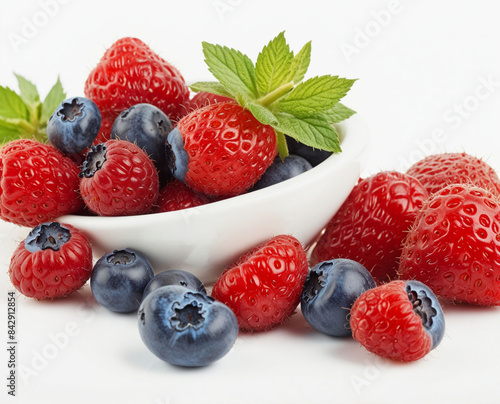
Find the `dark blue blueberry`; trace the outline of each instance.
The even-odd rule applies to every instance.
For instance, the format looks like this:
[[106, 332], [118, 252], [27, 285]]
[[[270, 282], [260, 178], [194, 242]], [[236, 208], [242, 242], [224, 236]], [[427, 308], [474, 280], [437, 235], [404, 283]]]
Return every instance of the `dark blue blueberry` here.
[[317, 264], [311, 269], [306, 279], [301, 297], [301, 310], [308, 323], [317, 330], [325, 334], [339, 337], [352, 335], [348, 318], [351, 308], [355, 301], [363, 292], [376, 286], [372, 276], [366, 268], [357, 262], [349, 259], [334, 259]]
[[184, 142], [181, 134], [178, 128], [174, 128], [167, 137], [166, 154], [167, 164], [173, 176], [180, 181], [184, 182], [186, 174], [188, 170], [188, 166], [189, 158], [184, 148]]
[[143, 298], [148, 294], [154, 290], [162, 286], [174, 285], [178, 285], [183, 286], [194, 291], [206, 294], [206, 290], [203, 284], [195, 275], [188, 271], [172, 269], [160, 272], [153, 277], [146, 287], [144, 291]]
[[162, 179], [164, 179], [169, 173], [166, 161], [165, 152], [165, 145], [167, 136], [171, 130], [172, 126], [171, 122], [168, 116], [155, 106], [145, 103], [137, 104], [122, 112], [114, 121], [111, 131], [111, 138], [116, 139], [127, 140], [138, 145], [140, 148], [144, 149], [153, 161]]
[[328, 151], [313, 148], [304, 144], [299, 142], [291, 137], [287, 137], [287, 143], [290, 154], [298, 155], [304, 158], [314, 167], [316, 166], [328, 158], [332, 153]]
[[305, 159], [299, 156], [293, 155], [289, 155], [283, 161], [279, 156], [275, 158], [272, 165], [265, 171], [263, 175], [252, 188], [252, 190], [262, 189], [294, 177], [309, 170], [314, 167]]
[[202, 293], [196, 292], [179, 285], [168, 285], [154, 290], [145, 297], [138, 312], [138, 322], [141, 338], [150, 351], [162, 360], [174, 365], [190, 367], [205, 366], [223, 357], [232, 347], [238, 334], [238, 322], [233, 312], [225, 305]]
[[47, 125], [47, 136], [50, 143], [64, 153], [68, 154], [81, 152], [92, 145], [100, 129], [101, 123], [101, 114], [97, 106], [92, 100], [82, 97], [75, 97], [64, 100], [51, 116]]
[[37, 251], [44, 250], [49, 248], [55, 251], [58, 251], [62, 245], [69, 241], [71, 237], [71, 231], [57, 222], [51, 222], [49, 223], [43, 223], [33, 228], [25, 239], [25, 248], [29, 251], [33, 253]]
[[421, 282], [413, 280], [406, 281], [406, 290], [409, 299], [413, 305], [414, 312], [421, 317], [424, 328], [431, 338], [432, 342], [432, 349], [434, 349], [441, 341], [444, 335], [445, 325], [444, 315], [440, 304], [436, 296], [431, 289]]
[[149, 262], [144, 256], [137, 252], [130, 249], [123, 250], [116, 250], [111, 253], [105, 255], [98, 260], [94, 266], [90, 280], [91, 289], [94, 296], [98, 303], [112, 311], [124, 313], [136, 311], [140, 305], [145, 287], [155, 274]]

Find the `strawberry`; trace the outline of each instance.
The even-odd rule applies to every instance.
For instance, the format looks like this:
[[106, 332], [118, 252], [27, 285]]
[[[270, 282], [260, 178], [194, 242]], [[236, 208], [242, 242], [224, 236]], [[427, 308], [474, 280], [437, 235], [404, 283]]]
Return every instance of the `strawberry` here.
[[417, 281], [403, 281], [397, 280], [366, 291], [355, 301], [350, 314], [350, 326], [352, 330], [353, 337], [369, 351], [389, 359], [408, 362], [417, 360], [423, 357], [440, 343], [444, 335], [445, 325], [443, 311], [436, 296], [428, 286]]
[[346, 200], [327, 225], [325, 231], [320, 237], [311, 254], [311, 264], [315, 265], [320, 262], [335, 258], [347, 258], [359, 262], [369, 270], [377, 283], [383, 282], [395, 278], [398, 267], [397, 260], [401, 253], [401, 244], [408, 230], [428, 196], [420, 182], [412, 177], [398, 172], [381, 172], [366, 179], [362, 180], [355, 186]]
[[41, 143], [35, 140], [19, 139], [5, 144], [0, 150], [0, 215], [4, 220], [24, 226], [32, 227], [41, 223], [53, 220], [59, 216], [76, 212], [83, 207], [83, 202], [78, 192], [79, 187], [78, 168], [76, 164], [53, 146]]
[[181, 74], [176, 68], [156, 54], [143, 42], [136, 38], [125, 37], [117, 41], [108, 48], [97, 65], [90, 73], [85, 83], [84, 92], [87, 98], [91, 99], [97, 104], [102, 115], [102, 129], [95, 143], [100, 143], [109, 139], [111, 126], [119, 113], [136, 104], [143, 103], [153, 104], [164, 112], [175, 123], [185, 112], [185, 108], [189, 101], [189, 89]]
[[276, 144], [276, 136], [273, 128], [268, 125], [263, 125], [249, 112], [234, 102], [226, 102], [212, 105], [193, 111], [180, 120], [176, 128], [168, 135], [167, 140], [170, 152], [167, 156], [173, 175], [193, 189], [204, 194], [229, 196], [241, 194], [252, 186], [272, 163], [277, 153]]
[[287, 136], [312, 148], [333, 152], [341, 152], [339, 136], [333, 124], [349, 118], [355, 112], [339, 102], [348, 92], [355, 81], [334, 75], [323, 75], [304, 80], [310, 62], [311, 45], [308, 41], [296, 55], [290, 48], [282, 31], [265, 46], [259, 54], [255, 63], [244, 53], [227, 47], [203, 42], [202, 47], [206, 65], [217, 81], [196, 82], [189, 89], [199, 93], [190, 101], [191, 109], [200, 104], [201, 108], [192, 112], [181, 120], [167, 141], [171, 148], [171, 164], [176, 177], [196, 190], [212, 196], [228, 196], [240, 194], [249, 188], [270, 164], [277, 152], [283, 160], [288, 154]]
[[228, 101], [232, 101], [232, 99], [228, 97], [218, 95], [203, 91], [199, 91], [190, 101], [190, 104], [193, 109], [198, 109], [215, 103], [219, 103]]
[[83, 233], [70, 225], [53, 222], [41, 224], [32, 229], [26, 239], [19, 244], [13, 254], [9, 268], [10, 279], [15, 288], [26, 296], [38, 299], [51, 299], [68, 295], [83, 286], [90, 277], [92, 268], [92, 250], [89, 242]]
[[294, 311], [299, 303], [302, 290], [308, 271], [308, 266], [305, 252], [300, 242], [294, 237], [287, 235], [279, 235], [259, 245], [240, 257], [234, 265], [224, 271], [213, 286], [212, 295], [215, 299], [224, 303], [232, 309], [238, 320], [239, 325], [242, 330], [252, 331], [267, 330], [286, 320]]
[[183, 183], [174, 179], [174, 180], [166, 184], [160, 191], [157, 203], [155, 205], [154, 212], [156, 213], [174, 211], [202, 205], [209, 203], [210, 201], [207, 197], [194, 191]]
[[414, 164], [407, 170], [407, 174], [412, 176], [418, 179], [426, 189], [429, 194], [433, 194], [446, 186], [454, 183], [471, 184], [484, 188], [500, 196], [500, 180], [493, 168], [481, 159], [475, 157], [465, 153], [443, 153], [428, 156]]
[[149, 213], [158, 197], [159, 189], [159, 182], [158, 173], [152, 161], [140, 147], [126, 140], [113, 139], [95, 146], [88, 152], [80, 174], [82, 178], [80, 185], [80, 192], [87, 207], [93, 212], [103, 216], [134, 215]]
[[438, 297], [460, 303], [468, 303], [478, 305], [500, 305], [500, 200], [491, 192], [470, 184], [452, 184], [433, 194], [418, 214], [413, 225], [405, 238], [399, 268], [400, 278], [419, 280], [432, 288]]

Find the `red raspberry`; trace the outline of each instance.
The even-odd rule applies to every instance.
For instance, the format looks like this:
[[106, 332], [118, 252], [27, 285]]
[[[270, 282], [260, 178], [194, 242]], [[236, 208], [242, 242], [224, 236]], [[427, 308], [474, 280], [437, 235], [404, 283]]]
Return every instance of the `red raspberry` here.
[[399, 266], [400, 277], [407, 279], [416, 279], [428, 285], [439, 297], [461, 303], [467, 303], [479, 305], [500, 305], [500, 200], [493, 194], [476, 186], [464, 184], [452, 184], [433, 194], [421, 210], [405, 239]]
[[77, 229], [69, 225], [52, 222], [39, 225], [32, 230], [24, 241], [20, 243], [14, 252], [9, 267], [9, 274], [12, 283], [17, 290], [26, 296], [38, 299], [51, 299], [68, 295], [83, 286], [90, 277], [92, 268], [92, 252], [90, 244], [86, 237]]
[[83, 207], [83, 203], [78, 192], [79, 182], [77, 165], [53, 146], [28, 139], [19, 139], [5, 144], [0, 150], [0, 212], [2, 219], [24, 226], [31, 227], [41, 223], [53, 220], [59, 216], [76, 212]]
[[266, 330], [286, 320], [294, 311], [299, 303], [302, 290], [308, 271], [308, 265], [306, 255], [300, 242], [294, 237], [287, 235], [279, 235], [256, 247], [245, 254], [231, 267], [225, 270], [213, 286], [212, 296], [230, 307], [236, 315], [241, 329], [251, 331]]
[[448, 185], [456, 183], [475, 185], [486, 189], [493, 193], [500, 195], [500, 180], [492, 167], [480, 159], [464, 153], [444, 153], [429, 156], [419, 161], [408, 169], [407, 174], [412, 176], [418, 179], [426, 189], [429, 194], [433, 194]]
[[115, 42], [104, 54], [98, 64], [89, 75], [85, 83], [84, 93], [86, 97], [92, 99], [99, 107], [102, 117], [102, 129], [95, 144], [102, 142], [109, 139], [111, 126], [119, 113], [136, 104], [147, 103], [154, 105], [163, 111], [174, 122], [184, 115], [186, 106], [189, 101], [189, 89], [181, 74], [176, 68], [156, 54], [143, 42], [136, 38], [125, 37]]
[[80, 185], [80, 192], [87, 207], [92, 211], [102, 216], [135, 215], [149, 213], [158, 197], [159, 189], [159, 181], [158, 174], [153, 162], [143, 150], [133, 143], [123, 140], [110, 140], [93, 147], [88, 153], [80, 174], [82, 178]]
[[174, 211], [204, 205], [211, 201], [203, 195], [196, 192], [183, 183], [177, 180], [173, 180], [162, 188], [159, 195], [157, 203], [155, 204], [154, 213]]
[[[177, 126], [169, 135], [167, 139], [174, 157], [170, 157], [173, 175], [196, 191], [209, 195], [215, 195], [232, 196], [240, 194], [249, 189], [272, 163], [277, 153], [276, 140], [276, 134], [272, 126], [264, 125], [256, 120], [252, 114], [234, 102], [226, 102], [207, 106], [194, 111], [180, 120]], [[182, 150], [176, 149], [178, 143], [184, 146]]]
[[368, 269], [377, 283], [384, 282], [395, 278], [398, 267], [397, 260], [401, 254], [402, 242], [407, 232], [428, 196], [422, 185], [414, 178], [398, 172], [382, 172], [358, 182], [346, 200], [328, 224], [324, 233], [318, 241], [311, 255], [311, 264], [315, 265], [320, 262], [336, 258], [346, 258], [359, 262]]
[[411, 281], [394, 281], [366, 291], [356, 300], [351, 310], [350, 323], [353, 337], [369, 351], [386, 358], [401, 361], [414, 361], [423, 357], [440, 343], [444, 334], [444, 319], [441, 307], [436, 297], [429, 288], [419, 282]]

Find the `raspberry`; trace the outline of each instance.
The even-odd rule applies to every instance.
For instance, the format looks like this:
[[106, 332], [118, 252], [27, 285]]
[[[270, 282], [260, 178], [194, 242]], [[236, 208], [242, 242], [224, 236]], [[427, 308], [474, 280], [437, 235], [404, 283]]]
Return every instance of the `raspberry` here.
[[161, 190], [154, 211], [156, 213], [174, 211], [203, 205], [211, 202], [208, 198], [201, 194], [196, 192], [183, 183], [175, 179], [164, 186]]
[[83, 286], [90, 277], [92, 268], [92, 252], [90, 244], [84, 234], [70, 225], [54, 222], [37, 225], [32, 230], [24, 241], [20, 243], [14, 252], [9, 267], [9, 273], [11, 281], [15, 288], [25, 296], [37, 299], [51, 299], [68, 295]]
[[416, 281], [393, 281], [365, 291], [356, 301], [351, 310], [350, 324], [353, 336], [360, 343], [369, 351], [386, 358], [401, 361], [414, 361], [423, 357], [440, 343], [444, 334], [444, 316], [440, 305], [435, 295], [426, 285]]
[[157, 199], [159, 191], [159, 180], [157, 171], [152, 161], [143, 150], [133, 143], [123, 140], [110, 140], [93, 147], [88, 153], [80, 174], [82, 178], [80, 185], [80, 192], [87, 207], [92, 211], [103, 216], [136, 215], [149, 213]]
[[53, 146], [28, 139], [19, 139], [5, 144], [0, 150], [0, 212], [2, 219], [24, 226], [32, 227], [44, 222], [51, 221], [62, 215], [73, 213], [81, 209], [83, 204], [78, 191], [79, 187], [78, 168], [76, 164]]

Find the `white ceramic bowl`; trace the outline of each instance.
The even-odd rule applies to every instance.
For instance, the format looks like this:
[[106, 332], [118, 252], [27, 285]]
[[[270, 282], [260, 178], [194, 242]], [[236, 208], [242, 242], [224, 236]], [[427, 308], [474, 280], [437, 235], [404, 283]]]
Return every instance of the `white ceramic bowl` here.
[[305, 247], [309, 246], [344, 201], [359, 178], [362, 162], [368, 139], [365, 124], [355, 115], [337, 127], [341, 137], [342, 152], [333, 155], [316, 167], [296, 177], [270, 187], [228, 199], [180, 211], [137, 216], [115, 217], [100, 217], [69, 215], [61, 217], [58, 221], [73, 225], [82, 230], [92, 242], [96, 259], [115, 249], [132, 248], [145, 254], [151, 262], [156, 272], [163, 270], [176, 268], [190, 271], [207, 283], [214, 281], [223, 269], [245, 252], [261, 242], [280, 234], [291, 234], [300, 240]]

